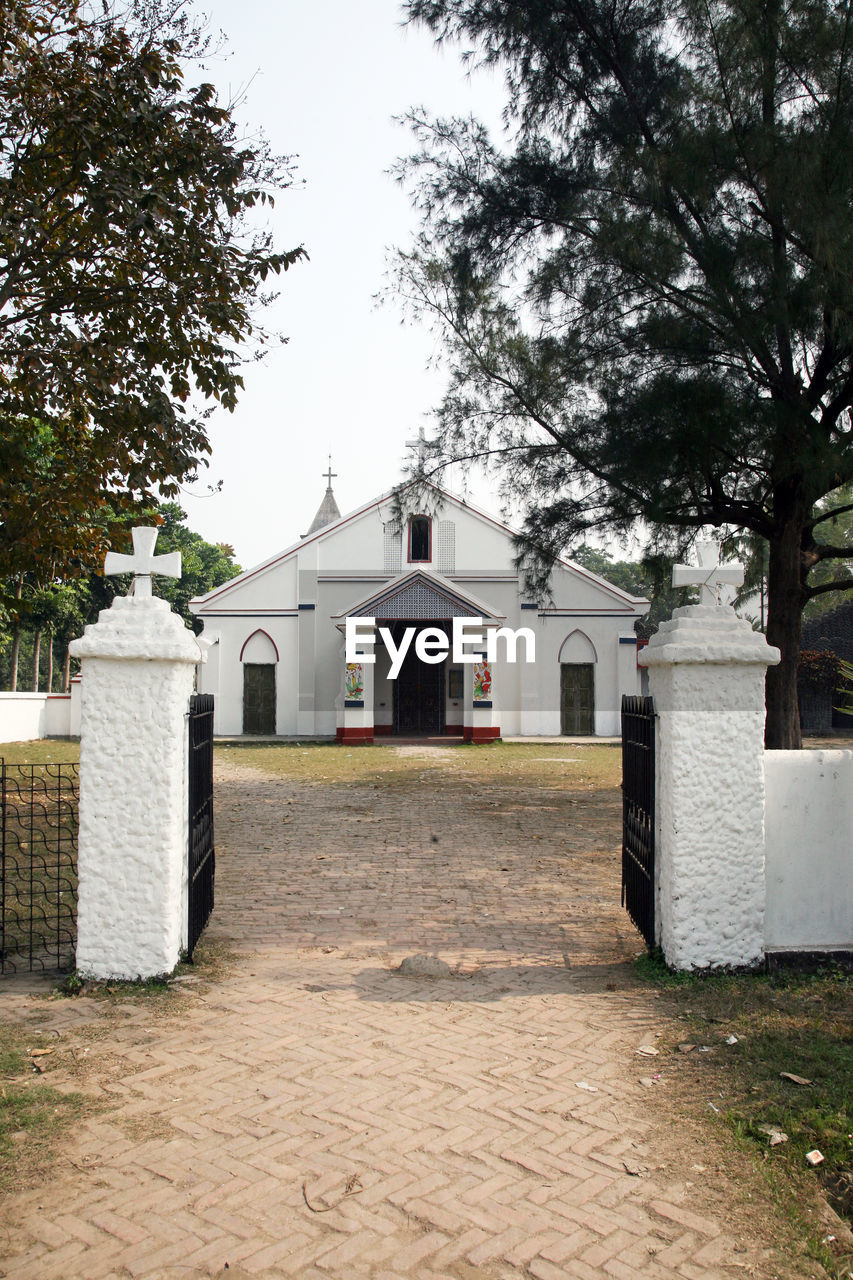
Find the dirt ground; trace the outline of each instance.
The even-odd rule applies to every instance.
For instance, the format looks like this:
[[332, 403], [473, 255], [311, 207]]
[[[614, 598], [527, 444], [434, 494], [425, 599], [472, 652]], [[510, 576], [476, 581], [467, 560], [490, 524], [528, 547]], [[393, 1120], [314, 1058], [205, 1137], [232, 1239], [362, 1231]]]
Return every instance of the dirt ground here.
[[12, 1280], [172, 1280], [176, 1277], [331, 1277], [337, 1280], [549, 1280], [600, 1277], [691, 1280], [746, 1275], [765, 1280], [803, 1280], [822, 1275], [749, 1162], [703, 1116], [655, 1051], [672, 1033], [668, 999], [639, 981], [631, 964], [641, 942], [620, 905], [618, 753], [601, 748], [539, 746], [518, 748], [237, 749], [217, 754], [217, 906], [194, 971], [163, 993], [100, 992], [58, 1000], [37, 983], [3, 983], [4, 1015], [53, 1050], [42, 1077], [60, 1090], [83, 1091], [93, 1106], [46, 1155], [41, 1171], [7, 1194], [0, 1210], [0, 1274]]

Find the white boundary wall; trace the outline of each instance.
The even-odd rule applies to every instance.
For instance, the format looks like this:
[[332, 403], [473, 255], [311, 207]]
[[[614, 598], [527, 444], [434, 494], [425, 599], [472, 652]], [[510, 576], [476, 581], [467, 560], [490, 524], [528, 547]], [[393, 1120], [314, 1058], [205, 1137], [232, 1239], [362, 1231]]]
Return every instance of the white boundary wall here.
[[28, 692], [0, 692], [0, 742], [14, 742], [34, 740], [42, 738], [77, 736], [80, 731], [80, 697], [79, 680], [74, 679], [71, 694], [55, 694]]
[[769, 952], [853, 950], [853, 750], [834, 750], [768, 751], [764, 755], [766, 803], [765, 818], [766, 857], [765, 950]]

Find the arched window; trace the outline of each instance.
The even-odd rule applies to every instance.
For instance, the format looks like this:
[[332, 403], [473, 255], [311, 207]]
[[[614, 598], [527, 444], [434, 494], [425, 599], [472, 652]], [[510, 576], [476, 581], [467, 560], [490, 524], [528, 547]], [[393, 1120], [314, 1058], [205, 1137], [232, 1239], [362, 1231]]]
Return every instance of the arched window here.
[[420, 515], [410, 517], [409, 524], [409, 562], [431, 562], [431, 521], [429, 517]]

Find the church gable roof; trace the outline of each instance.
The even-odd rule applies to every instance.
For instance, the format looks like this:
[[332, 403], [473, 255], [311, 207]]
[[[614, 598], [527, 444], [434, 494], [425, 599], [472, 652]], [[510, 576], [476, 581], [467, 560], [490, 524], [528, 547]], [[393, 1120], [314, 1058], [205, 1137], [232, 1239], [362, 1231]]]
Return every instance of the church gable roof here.
[[[295, 558], [299, 551], [315, 541], [324, 543], [340, 536], [348, 538], [355, 524], [394, 502], [396, 491], [391, 489], [356, 509], [305, 535], [296, 543], [203, 596], [190, 601], [193, 613], [203, 613], [207, 606], [221, 607], [226, 599], [240, 592], [243, 587], [254, 582]], [[634, 597], [599, 576], [569, 560], [557, 560], [555, 568], [585, 583], [588, 589], [605, 593], [623, 612], [641, 614], [647, 612], [648, 600]], [[455, 512], [490, 527], [510, 540], [514, 537], [513, 530], [494, 517], [435, 485], [429, 485], [445, 514]], [[486, 616], [494, 616], [487, 605], [471, 612]], [[459, 596], [459, 588], [448, 583], [448, 588]]]
[[504, 621], [506, 616], [497, 614], [487, 605], [472, 596], [460, 592], [458, 588], [440, 575], [419, 569], [407, 573], [371, 596], [354, 604], [336, 617], [343, 618], [350, 616], [373, 617], [383, 620], [427, 620], [436, 621], [460, 617], [482, 616], [485, 620]]

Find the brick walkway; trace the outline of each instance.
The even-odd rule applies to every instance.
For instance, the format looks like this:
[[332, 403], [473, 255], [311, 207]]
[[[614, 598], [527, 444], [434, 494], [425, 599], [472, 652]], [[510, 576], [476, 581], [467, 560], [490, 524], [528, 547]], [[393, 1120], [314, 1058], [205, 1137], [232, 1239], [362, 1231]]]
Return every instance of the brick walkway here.
[[[643, 1077], [657, 1068], [635, 1051], [655, 1038], [655, 1000], [635, 987], [624, 963], [640, 946], [618, 902], [618, 793], [608, 797], [615, 840], [602, 851], [591, 837], [592, 801], [550, 792], [468, 786], [432, 770], [414, 786], [306, 786], [233, 769], [217, 782], [218, 908], [207, 937], [233, 951], [223, 982], [183, 987], [179, 1015], [156, 1017], [140, 1002], [123, 1003], [91, 1050], [102, 1062], [100, 1081], [115, 1107], [83, 1123], [49, 1184], [8, 1198], [0, 1222], [0, 1273], [12, 1280], [160, 1280], [294, 1276], [316, 1280], [590, 1280], [594, 1277], [701, 1280], [732, 1275], [772, 1276], [753, 1244], [747, 1248], [695, 1202], [689, 1187], [655, 1165]], [[46, 1002], [9, 987], [19, 1016], [42, 1029], [84, 1028], [103, 1017], [103, 1004], [91, 999]], [[437, 954], [458, 972], [443, 978], [404, 978], [394, 967], [415, 951]]]

